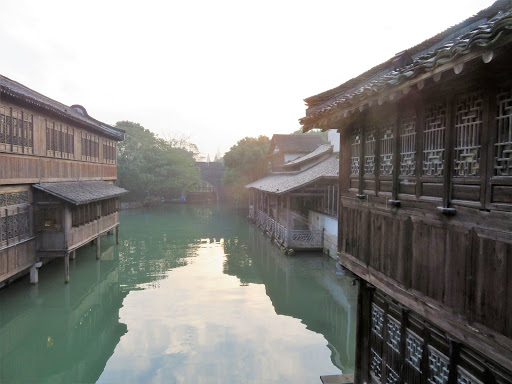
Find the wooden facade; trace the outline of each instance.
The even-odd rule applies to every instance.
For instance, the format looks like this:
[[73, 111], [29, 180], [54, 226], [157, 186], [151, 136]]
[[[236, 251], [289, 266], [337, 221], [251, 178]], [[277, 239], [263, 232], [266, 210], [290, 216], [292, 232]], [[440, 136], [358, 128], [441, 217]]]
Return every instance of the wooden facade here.
[[[395, 383], [507, 383], [512, 382], [512, 165], [512, 107], [511, 46], [512, 3], [498, 0], [494, 5], [472, 18], [401, 54], [342, 86], [310, 99], [310, 111], [302, 121], [305, 127], [337, 128], [341, 135], [340, 145], [339, 262], [358, 276], [361, 288], [356, 382]], [[416, 347], [417, 356], [406, 355]]]
[[[333, 232], [337, 232], [337, 219], [339, 194], [338, 185], [338, 159], [337, 154], [333, 154], [332, 146], [324, 144], [318, 139], [318, 146], [306, 154], [283, 164], [278, 165], [278, 172], [271, 171], [267, 176], [246, 186], [249, 190], [249, 220], [255, 223], [288, 253], [292, 253], [296, 250], [322, 250], [335, 256], [336, 252], [336, 233], [325, 232], [325, 221], [334, 221], [336, 228]], [[273, 135], [282, 139], [286, 135]], [[271, 151], [270, 158], [275, 157]], [[322, 224], [318, 216], [322, 216]]]
[[[43, 252], [53, 249], [72, 251], [77, 245], [98, 236], [98, 230], [106, 225], [112, 228], [118, 224], [117, 213], [112, 212], [104, 218], [97, 218], [94, 230], [85, 230], [85, 223], [79, 228], [73, 227], [71, 220], [72, 207], [68, 204], [34, 192], [33, 185], [40, 183], [50, 183], [100, 180], [112, 184], [117, 180], [116, 151], [117, 142], [123, 139], [123, 132], [91, 118], [82, 106], [76, 105], [69, 107], [48, 98], [14, 81], [0, 75], [0, 263], [0, 286], [25, 272], [37, 263]], [[48, 242], [52, 235], [56, 242], [50, 246]], [[52, 227], [43, 228], [40, 222], [46, 223]], [[57, 234], [61, 229], [66, 230], [69, 223], [70, 230]], [[58, 222], [60, 227], [50, 225], [51, 222]], [[48, 204], [56, 204], [51, 210]]]

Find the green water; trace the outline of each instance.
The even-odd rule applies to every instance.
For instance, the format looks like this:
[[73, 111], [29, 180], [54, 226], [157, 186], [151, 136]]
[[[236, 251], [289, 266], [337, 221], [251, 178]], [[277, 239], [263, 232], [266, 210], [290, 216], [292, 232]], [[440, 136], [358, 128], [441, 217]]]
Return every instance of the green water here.
[[299, 254], [292, 257], [283, 255], [252, 224], [248, 224], [243, 213], [216, 206], [172, 206], [164, 209], [127, 211], [121, 212], [120, 245], [116, 246], [114, 236], [103, 237], [101, 260], [96, 261], [94, 247], [86, 246], [80, 249], [70, 267], [71, 283], [64, 285], [63, 260], [56, 260], [40, 269], [38, 285], [32, 286], [25, 277], [0, 291], [0, 383], [319, 383], [319, 375], [353, 372], [355, 347], [356, 291], [350, 278], [336, 275], [335, 262], [320, 254]]

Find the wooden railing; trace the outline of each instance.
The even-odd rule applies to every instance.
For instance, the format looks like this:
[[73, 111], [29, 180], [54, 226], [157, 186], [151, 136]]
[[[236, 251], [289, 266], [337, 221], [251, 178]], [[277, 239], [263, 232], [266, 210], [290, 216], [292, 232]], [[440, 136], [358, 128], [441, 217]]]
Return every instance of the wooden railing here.
[[288, 238], [288, 229], [267, 214], [262, 211], [250, 206], [249, 217], [254, 220], [260, 227], [274, 238], [287, 247], [297, 249], [314, 249], [323, 247], [323, 231], [319, 230], [312, 231], [307, 229], [301, 230], [290, 230], [290, 238]]
[[290, 235], [290, 247], [295, 248], [321, 248], [323, 245], [323, 230], [313, 230], [315, 231], [307, 230], [292, 230]]

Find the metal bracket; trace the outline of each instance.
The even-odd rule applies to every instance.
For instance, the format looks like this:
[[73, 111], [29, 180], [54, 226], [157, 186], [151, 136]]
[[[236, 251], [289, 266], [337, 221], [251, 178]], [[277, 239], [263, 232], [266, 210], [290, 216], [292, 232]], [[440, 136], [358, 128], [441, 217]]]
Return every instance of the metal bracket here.
[[454, 215], [456, 214], [456, 210], [455, 208], [437, 207], [437, 208], [442, 214], [449, 215]]

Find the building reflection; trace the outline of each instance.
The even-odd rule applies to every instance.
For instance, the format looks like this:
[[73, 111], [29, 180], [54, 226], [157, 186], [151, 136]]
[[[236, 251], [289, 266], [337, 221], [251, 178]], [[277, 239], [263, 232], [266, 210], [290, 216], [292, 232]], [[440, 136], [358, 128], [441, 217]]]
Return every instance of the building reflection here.
[[[42, 272], [52, 276], [44, 276], [39, 285], [15, 289], [16, 284], [27, 284], [26, 280], [15, 284], [2, 292], [2, 308], [0, 312], [0, 383], [18, 382], [29, 383], [72, 383], [79, 377], [81, 382], [95, 382], [99, 377], [120, 339], [127, 330], [126, 325], [119, 322], [119, 312], [124, 298], [128, 292], [122, 289], [119, 282], [119, 265], [117, 249], [110, 240], [104, 247], [101, 260], [96, 262], [93, 248], [79, 250], [76, 262], [71, 264], [73, 283], [64, 287], [60, 278], [60, 265], [50, 265]], [[54, 264], [60, 264], [58, 259]]]
[[342, 276], [337, 276], [334, 261], [320, 254], [298, 254], [294, 256], [285, 256], [263, 235], [251, 226], [247, 243], [238, 239], [225, 239], [224, 248], [226, 255], [224, 266], [224, 273], [237, 277], [242, 284], [263, 284], [277, 314], [289, 316], [299, 319], [310, 330], [323, 335], [331, 352], [332, 363], [344, 373], [352, 373], [354, 369], [357, 289], [352, 286], [352, 279]]

